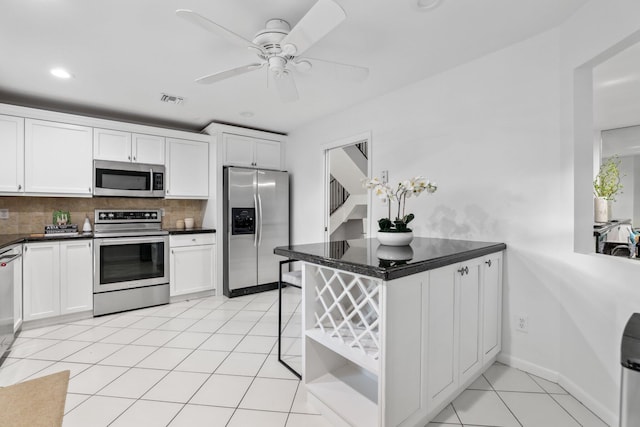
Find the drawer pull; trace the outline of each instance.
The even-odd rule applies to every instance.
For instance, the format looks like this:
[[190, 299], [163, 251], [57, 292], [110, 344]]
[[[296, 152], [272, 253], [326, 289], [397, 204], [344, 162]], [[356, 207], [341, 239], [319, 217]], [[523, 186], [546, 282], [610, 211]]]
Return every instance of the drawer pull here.
[[489, 267], [491, 267], [492, 263], [491, 260], [489, 260], [485, 262], [488, 266]]

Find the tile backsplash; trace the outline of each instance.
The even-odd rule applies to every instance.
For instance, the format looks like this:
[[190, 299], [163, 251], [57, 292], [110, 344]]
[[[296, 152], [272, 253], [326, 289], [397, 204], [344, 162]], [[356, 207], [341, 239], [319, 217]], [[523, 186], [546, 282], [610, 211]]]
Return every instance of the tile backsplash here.
[[77, 198], [43, 197], [0, 197], [0, 209], [9, 209], [9, 219], [0, 219], [0, 234], [20, 234], [43, 233], [45, 225], [52, 223], [53, 211], [60, 210], [70, 211], [71, 223], [76, 224], [81, 228], [88, 214], [93, 229], [94, 209], [165, 209], [165, 214], [161, 221], [164, 228], [174, 228], [177, 220], [189, 217], [194, 218], [196, 227], [202, 226], [204, 211], [207, 201], [203, 200], [176, 200], [154, 199], [119, 198], [115, 197]]

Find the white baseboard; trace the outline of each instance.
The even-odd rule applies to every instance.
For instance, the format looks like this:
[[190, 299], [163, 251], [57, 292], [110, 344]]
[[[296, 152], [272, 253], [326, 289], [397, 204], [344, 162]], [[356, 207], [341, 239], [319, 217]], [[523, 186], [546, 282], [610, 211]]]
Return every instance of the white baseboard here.
[[611, 411], [566, 377], [559, 373], [508, 354], [500, 353], [497, 358], [498, 362], [537, 376], [549, 381], [556, 382], [585, 406], [599, 417], [610, 426], [619, 426], [618, 414]]
[[556, 372], [524, 360], [504, 353], [500, 353], [497, 358], [498, 362], [505, 364], [511, 367], [519, 369], [542, 378], [549, 381], [558, 382], [559, 374]]

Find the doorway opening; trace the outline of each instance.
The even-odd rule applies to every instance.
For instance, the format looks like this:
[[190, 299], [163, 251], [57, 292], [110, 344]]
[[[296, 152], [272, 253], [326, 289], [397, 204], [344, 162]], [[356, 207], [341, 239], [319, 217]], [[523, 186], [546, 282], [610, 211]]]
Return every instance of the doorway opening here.
[[370, 196], [361, 181], [369, 176], [371, 157], [370, 134], [364, 134], [334, 142], [324, 149], [325, 165], [325, 242], [338, 241], [366, 238], [369, 234], [369, 216]]

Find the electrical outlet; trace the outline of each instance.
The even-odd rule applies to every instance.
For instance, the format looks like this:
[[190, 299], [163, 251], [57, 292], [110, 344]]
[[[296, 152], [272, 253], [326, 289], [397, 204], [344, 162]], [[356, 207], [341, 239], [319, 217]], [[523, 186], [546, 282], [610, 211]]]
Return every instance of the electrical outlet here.
[[161, 213], [161, 217], [164, 217], [165, 215], [165, 209], [163, 208], [160, 209]]
[[388, 170], [383, 170], [381, 173], [381, 177], [382, 183], [387, 183], [388, 181]]
[[7, 209], [0, 209], [0, 219], [6, 220], [9, 219], [9, 210]]
[[527, 315], [519, 315], [515, 316], [515, 329], [523, 333], [528, 333], [529, 323], [529, 319]]

